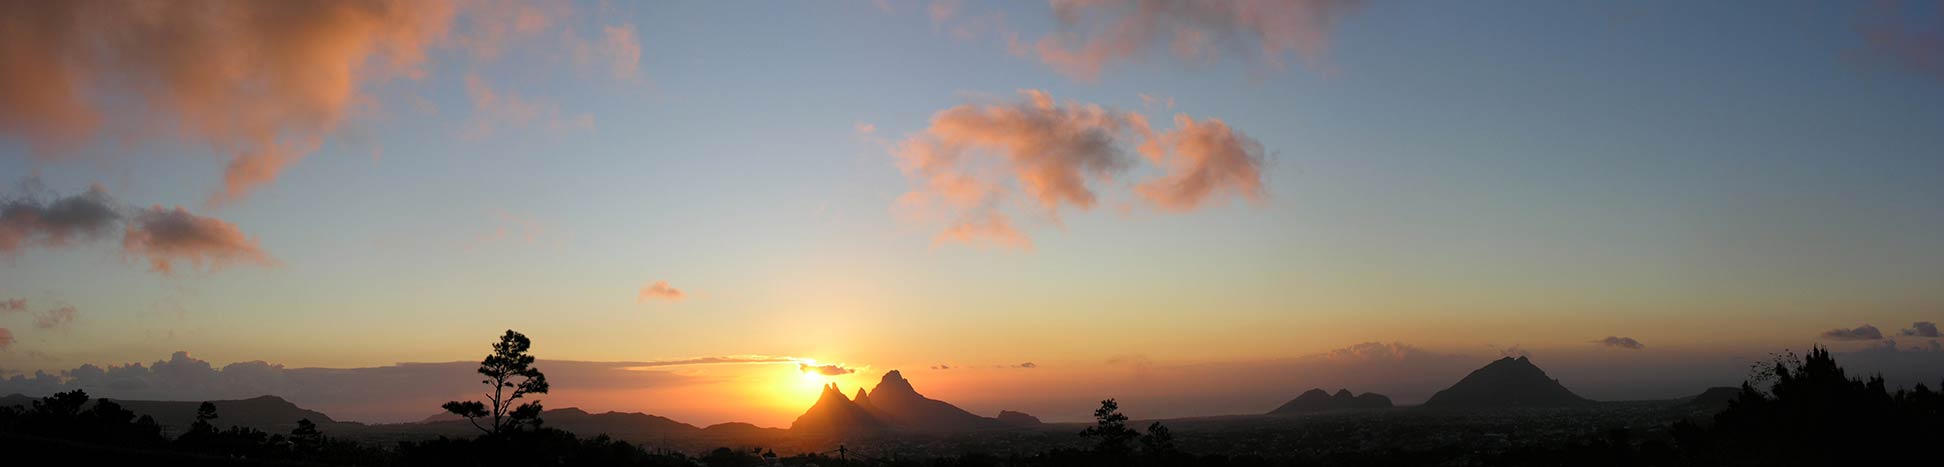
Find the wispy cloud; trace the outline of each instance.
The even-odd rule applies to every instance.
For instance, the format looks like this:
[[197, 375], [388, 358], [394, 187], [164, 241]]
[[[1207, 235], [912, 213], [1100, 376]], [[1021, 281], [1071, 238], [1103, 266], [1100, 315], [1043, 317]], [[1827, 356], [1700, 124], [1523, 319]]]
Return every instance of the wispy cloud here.
[[70, 304], [35, 314], [35, 326], [40, 329], [47, 330], [61, 329], [74, 322], [78, 316], [78, 310]]
[[799, 363], [798, 367], [800, 372], [809, 373], [815, 373], [828, 376], [838, 376], [856, 373], [858, 369], [845, 366], [842, 364], [817, 364], [813, 361], [806, 363]]
[[1608, 347], [1632, 350], [1639, 350], [1644, 349], [1644, 345], [1639, 342], [1635, 339], [1629, 337], [1609, 336], [1593, 342]]
[[1335, 22], [1362, 2], [1351, 0], [1051, 0], [1052, 8], [1061, 30], [1041, 38], [1031, 47], [1041, 60], [1058, 71], [1084, 82], [1097, 82], [1108, 69], [1120, 63], [1138, 61], [1164, 48], [1183, 61], [1194, 63], [1210, 63], [1232, 55], [1253, 56], [1263, 65], [1272, 69], [1282, 69], [1291, 54], [1311, 66], [1321, 66]]
[[1875, 340], [1882, 339], [1882, 334], [1879, 329], [1872, 325], [1866, 324], [1855, 328], [1847, 329], [1840, 328], [1834, 329], [1823, 332], [1821, 336], [1828, 339], [1844, 341], [1869, 340]]
[[639, 290], [637, 298], [637, 303], [645, 303], [652, 300], [680, 301], [686, 298], [686, 293], [669, 285], [666, 281], [662, 281], [658, 280], [644, 286]]

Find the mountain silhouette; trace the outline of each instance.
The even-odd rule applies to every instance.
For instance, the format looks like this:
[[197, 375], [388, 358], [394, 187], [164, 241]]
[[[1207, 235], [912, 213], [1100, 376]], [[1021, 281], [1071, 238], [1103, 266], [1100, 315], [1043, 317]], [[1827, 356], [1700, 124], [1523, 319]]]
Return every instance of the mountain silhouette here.
[[1271, 415], [1318, 412], [1323, 411], [1347, 409], [1374, 409], [1389, 408], [1393, 406], [1388, 396], [1368, 392], [1361, 395], [1353, 395], [1346, 389], [1341, 389], [1333, 395], [1319, 388], [1313, 388], [1270, 412]]
[[1571, 392], [1531, 362], [1527, 357], [1522, 356], [1515, 359], [1511, 357], [1502, 358], [1474, 371], [1449, 388], [1436, 393], [1425, 403], [1425, 407], [1448, 408], [1563, 407], [1585, 405], [1593, 402]]
[[889, 425], [843, 394], [834, 383], [825, 386], [817, 402], [791, 424], [790, 430], [794, 432], [836, 436], [868, 435], [881, 433], [889, 430]]
[[[216, 406], [219, 417], [211, 423], [220, 428], [239, 426], [275, 432], [287, 431], [295, 427], [298, 419], [308, 419], [320, 426], [326, 426], [342, 424], [323, 413], [303, 408], [279, 397], [266, 395], [246, 399], [209, 401]], [[177, 432], [184, 430], [195, 421], [197, 411], [202, 401], [157, 401], [109, 398], [135, 414], [151, 416], [158, 424]], [[0, 406], [16, 406], [27, 407], [38, 398], [14, 394], [0, 398]], [[102, 399], [94, 399], [89, 402], [90, 406]]]
[[1685, 399], [1685, 405], [1705, 409], [1721, 410], [1726, 408], [1740, 395], [1741, 391], [1740, 387], [1721, 386], [1719, 387], [1710, 387], [1699, 394]]
[[1031, 427], [1041, 425], [1043, 421], [1031, 415], [1021, 412], [1006, 410], [1002, 410], [996, 418], [997, 423], [1010, 427]]
[[867, 393], [860, 389], [856, 401], [863, 409], [899, 430], [933, 432], [970, 431], [997, 428], [1002, 425], [995, 419], [978, 416], [945, 402], [925, 397], [916, 391], [898, 370], [891, 370], [883, 376], [877, 386]]

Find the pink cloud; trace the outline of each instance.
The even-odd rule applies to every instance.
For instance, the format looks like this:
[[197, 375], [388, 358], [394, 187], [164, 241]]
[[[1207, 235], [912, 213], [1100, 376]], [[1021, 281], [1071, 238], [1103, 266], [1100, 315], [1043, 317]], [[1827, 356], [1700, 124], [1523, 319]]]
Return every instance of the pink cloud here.
[[0, 300], [0, 312], [21, 312], [26, 310], [27, 302], [25, 299], [8, 299], [6, 300]]
[[1138, 60], [1164, 45], [1181, 59], [1206, 62], [1216, 60], [1227, 54], [1254, 52], [1268, 67], [1283, 68], [1285, 57], [1292, 54], [1312, 64], [1320, 62], [1328, 45], [1330, 32], [1335, 20], [1362, 3], [1358, 0], [1050, 0], [1063, 31], [1043, 37], [1033, 47], [1043, 62], [1081, 81], [1095, 82], [1106, 68], [1117, 63]]
[[1038, 90], [1021, 90], [1022, 100], [1016, 102], [960, 105], [935, 113], [928, 128], [896, 145], [893, 151], [907, 175], [919, 183], [902, 202], [922, 208], [935, 205], [953, 212], [949, 227], [941, 239], [960, 240], [991, 238], [1016, 247], [1024, 237], [1012, 228], [1010, 218], [999, 209], [998, 200], [1014, 190], [1037, 204], [1040, 211], [1056, 219], [1062, 205], [1086, 211], [1098, 202], [1089, 180], [1109, 180], [1129, 165], [1116, 143], [1118, 139], [1135, 132], [1147, 133], [1145, 120], [1134, 114], [1076, 102], [1056, 103], [1049, 94]]
[[1138, 150], [1164, 173], [1137, 186], [1135, 191], [1162, 212], [1188, 212], [1228, 194], [1263, 201], [1260, 165], [1264, 152], [1260, 144], [1215, 118], [1199, 122], [1186, 115], [1176, 116], [1175, 128], [1157, 132], [1142, 114], [1071, 101], [1057, 102], [1043, 90], [1022, 90], [1018, 101], [963, 104], [933, 114], [929, 127], [890, 147], [912, 188], [897, 200], [893, 210], [921, 223], [943, 223], [933, 241], [991, 245], [1031, 251], [1034, 242], [1019, 229], [1009, 211], [1016, 204], [1058, 224], [1063, 210], [1087, 211], [1100, 203], [1102, 187], [1116, 187], [1111, 182], [1137, 162], [1125, 156], [1124, 146], [1138, 140]]
[[11, 330], [0, 326], [0, 350], [5, 350], [11, 347], [16, 340]]
[[537, 127], [556, 134], [574, 131], [588, 131], [594, 128], [593, 116], [586, 114], [567, 116], [559, 106], [550, 101], [533, 99], [497, 90], [476, 75], [466, 77], [466, 91], [474, 107], [474, 112], [461, 131], [461, 136], [471, 139], [480, 139], [492, 136], [503, 129]]
[[1214, 196], [1226, 193], [1257, 201], [1266, 199], [1261, 180], [1261, 168], [1264, 150], [1259, 142], [1234, 130], [1221, 120], [1213, 118], [1198, 122], [1183, 113], [1175, 117], [1175, 129], [1159, 135], [1153, 145], [1144, 146], [1143, 151], [1155, 164], [1166, 169], [1166, 175], [1140, 184], [1136, 191], [1158, 208], [1165, 211], [1189, 211], [1197, 208]]
[[652, 300], [680, 301], [686, 298], [686, 294], [682, 290], [672, 287], [665, 281], [658, 280], [641, 288], [638, 294], [637, 303], [645, 303]]
[[[442, 47], [469, 49], [474, 60], [493, 60], [510, 41], [539, 37], [573, 9], [569, 3], [480, 0], [458, 2], [185, 0], [117, 2], [80, 1], [0, 2], [0, 76], [0, 133], [23, 139], [37, 158], [57, 158], [79, 153], [104, 133], [125, 140], [168, 134], [204, 145], [224, 157], [221, 184], [207, 200], [214, 207], [234, 202], [277, 180], [286, 169], [315, 151], [350, 118], [377, 102], [368, 93], [376, 84], [399, 78], [424, 78], [431, 50]], [[637, 74], [640, 51], [631, 25], [604, 29], [603, 47], [618, 77]], [[567, 126], [591, 126], [591, 116], [565, 118]]]
[[233, 264], [242, 263], [270, 266], [276, 264], [275, 260], [262, 251], [256, 240], [245, 235], [233, 224], [215, 218], [198, 216], [178, 207], [167, 209], [158, 205], [139, 212], [127, 228], [123, 240], [124, 255], [145, 258], [149, 263], [152, 271], [167, 273], [173, 272], [177, 263], [186, 262], [198, 269], [213, 271]]
[[35, 315], [35, 327], [42, 329], [53, 329], [62, 328], [76, 320], [78, 313], [75, 307], [71, 306], [63, 306]]

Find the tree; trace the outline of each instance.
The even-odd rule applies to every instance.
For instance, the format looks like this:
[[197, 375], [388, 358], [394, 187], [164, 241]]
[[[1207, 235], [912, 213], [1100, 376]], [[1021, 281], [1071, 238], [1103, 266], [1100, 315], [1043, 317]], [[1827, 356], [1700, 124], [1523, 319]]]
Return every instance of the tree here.
[[190, 432], [211, 433], [217, 431], [210, 421], [219, 418], [216, 407], [212, 402], [204, 401], [198, 406], [196, 420], [192, 424], [190, 428]]
[[1171, 431], [1157, 420], [1147, 427], [1147, 433], [1141, 437], [1140, 442], [1142, 446], [1143, 453], [1152, 456], [1162, 456], [1174, 453], [1175, 447]]
[[1112, 455], [1125, 455], [1130, 449], [1129, 443], [1133, 441], [1139, 436], [1138, 432], [1126, 426], [1128, 417], [1118, 411], [1118, 405], [1115, 399], [1110, 398], [1102, 401], [1100, 407], [1093, 412], [1097, 422], [1095, 426], [1086, 428], [1079, 436], [1096, 439], [1096, 452]]
[[309, 451], [317, 449], [323, 442], [323, 435], [317, 428], [316, 424], [307, 418], [298, 420], [297, 425], [290, 433], [289, 439], [296, 448], [301, 451]]
[[[542, 372], [531, 366], [536, 359], [527, 353], [532, 343], [525, 335], [508, 329], [496, 344], [492, 344], [493, 352], [484, 358], [477, 372], [487, 377], [482, 383], [492, 386], [493, 392], [486, 394], [488, 401], [449, 401], [441, 407], [449, 412], [464, 417], [477, 428], [490, 436], [522, 427], [538, 427], [541, 423], [539, 416], [542, 409], [539, 400], [515, 405], [516, 401], [530, 394], [543, 394], [548, 392], [549, 386]], [[480, 422], [490, 416], [489, 426], [481, 426]]]

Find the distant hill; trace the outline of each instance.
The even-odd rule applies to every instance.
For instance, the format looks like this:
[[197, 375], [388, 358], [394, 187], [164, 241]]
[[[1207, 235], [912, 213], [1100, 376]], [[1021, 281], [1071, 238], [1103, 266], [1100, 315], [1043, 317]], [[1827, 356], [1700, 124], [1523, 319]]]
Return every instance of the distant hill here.
[[1684, 404], [1693, 407], [1718, 410], [1727, 408], [1740, 394], [1742, 390], [1738, 387], [1721, 386], [1723, 387], [1710, 387], [1700, 394], [1687, 398]]
[[1268, 413], [1271, 415], [1278, 415], [1350, 409], [1380, 409], [1393, 407], [1391, 400], [1387, 396], [1367, 392], [1361, 395], [1353, 395], [1346, 389], [1341, 389], [1333, 395], [1319, 388], [1313, 388]]
[[[323, 427], [343, 424], [320, 412], [302, 408], [279, 397], [266, 395], [247, 399], [210, 401], [216, 406], [218, 418], [212, 422], [218, 427], [240, 426], [274, 432], [285, 432], [295, 427], [298, 420], [307, 419]], [[128, 400], [108, 398], [137, 414], [150, 416], [159, 424], [176, 432], [184, 430], [195, 421], [196, 413], [202, 401], [160, 401]], [[39, 399], [18, 394], [0, 397], [0, 406], [31, 406], [31, 402]]]
[[1449, 388], [1435, 394], [1422, 406], [1433, 408], [1454, 408], [1563, 407], [1585, 405], [1593, 402], [1571, 392], [1531, 362], [1526, 356], [1515, 358], [1505, 357], [1474, 371]]
[[1002, 410], [996, 418], [996, 421], [1003, 425], [1010, 427], [1034, 427], [1042, 424], [1041, 420], [1034, 416], [1021, 412], [1006, 410]]
[[817, 402], [793, 422], [790, 429], [793, 432], [837, 436], [867, 435], [881, 433], [889, 430], [890, 426], [841, 393], [834, 382], [825, 386]]

